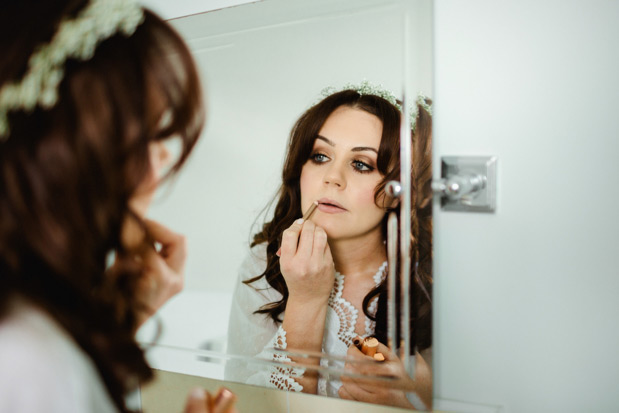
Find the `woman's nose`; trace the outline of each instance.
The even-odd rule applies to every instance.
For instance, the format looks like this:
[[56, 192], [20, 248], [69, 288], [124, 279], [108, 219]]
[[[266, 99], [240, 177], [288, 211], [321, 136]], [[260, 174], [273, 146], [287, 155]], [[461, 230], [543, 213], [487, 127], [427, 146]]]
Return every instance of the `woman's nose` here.
[[332, 163], [327, 170], [324, 177], [324, 183], [327, 185], [333, 185], [341, 189], [346, 188], [346, 180], [341, 166], [334, 163]]

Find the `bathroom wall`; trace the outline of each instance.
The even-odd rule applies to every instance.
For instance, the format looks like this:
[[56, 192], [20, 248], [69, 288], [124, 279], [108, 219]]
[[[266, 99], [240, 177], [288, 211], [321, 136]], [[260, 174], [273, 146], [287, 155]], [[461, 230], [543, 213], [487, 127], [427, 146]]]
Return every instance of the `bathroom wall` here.
[[435, 64], [435, 160], [446, 155], [498, 155], [498, 211], [494, 214], [435, 213], [435, 307], [434, 393], [441, 398], [503, 407], [502, 412], [604, 412], [619, 411], [619, 336], [616, 319], [619, 314], [618, 223], [619, 179], [619, 79], [619, 1], [502, 0], [434, 0]]

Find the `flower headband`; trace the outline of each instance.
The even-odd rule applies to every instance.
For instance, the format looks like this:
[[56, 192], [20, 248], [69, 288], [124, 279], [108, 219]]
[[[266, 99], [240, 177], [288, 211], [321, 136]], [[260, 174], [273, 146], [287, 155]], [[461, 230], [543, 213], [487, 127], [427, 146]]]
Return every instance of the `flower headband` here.
[[102, 41], [119, 32], [128, 37], [132, 35], [144, 19], [143, 9], [133, 0], [93, 0], [73, 19], [63, 18], [56, 33], [50, 42], [37, 48], [28, 61], [28, 69], [25, 75], [20, 81], [7, 83], [0, 90], [0, 140], [6, 140], [10, 131], [7, 113], [12, 110], [23, 110], [30, 112], [37, 106], [47, 109], [52, 108], [58, 101], [58, 87], [64, 75], [64, 63], [71, 58], [83, 61], [90, 59], [94, 54], [96, 46]]
[[[365, 80], [357, 85], [349, 83], [338, 89], [332, 86], [324, 88], [320, 93], [323, 98], [345, 90], [353, 90], [362, 95], [371, 95], [383, 98], [396, 107], [402, 112], [402, 107], [393, 93], [383, 88], [382, 85], [372, 85], [369, 81]], [[426, 102], [427, 98], [423, 93], [419, 93], [416, 100], [417, 104], [412, 107], [410, 113], [410, 119], [411, 127], [414, 131], [418, 112], [418, 104], [432, 116], [432, 106]]]

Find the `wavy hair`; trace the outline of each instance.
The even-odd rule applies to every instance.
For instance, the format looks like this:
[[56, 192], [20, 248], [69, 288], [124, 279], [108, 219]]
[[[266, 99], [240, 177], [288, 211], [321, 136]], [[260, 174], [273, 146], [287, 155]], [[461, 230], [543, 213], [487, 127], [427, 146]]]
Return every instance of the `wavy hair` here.
[[[146, 309], [136, 294], [144, 270], [124, 248], [121, 239], [121, 229], [128, 218], [143, 223], [129, 207], [129, 201], [150, 171], [149, 144], [175, 136], [181, 140], [181, 153], [166, 178], [176, 173], [184, 163], [200, 135], [204, 120], [204, 111], [197, 72], [188, 48], [171, 26], [146, 9], [145, 19], [132, 36], [115, 35], [99, 43], [93, 57], [86, 61], [67, 60], [57, 104], [49, 110], [37, 108], [30, 113], [15, 111], [9, 113], [10, 133], [5, 142], [0, 142], [0, 320], [7, 315], [10, 300], [18, 296], [43, 309], [64, 328], [93, 361], [114, 403], [120, 411], [127, 411], [124, 400], [126, 393], [153, 376], [134, 337], [139, 312]], [[74, 16], [88, 4], [87, 0], [71, 0], [47, 2], [25, 0], [10, 3], [0, 16], [0, 86], [23, 77], [30, 57], [38, 45], [49, 42], [63, 18]], [[106, 258], [111, 251], [117, 251], [117, 261], [112, 270], [106, 270]], [[164, 126], [160, 123], [162, 116], [169, 120]]]
[[[276, 196], [277, 200], [272, 219], [264, 224], [261, 231], [254, 235], [251, 246], [266, 243], [267, 265], [263, 273], [244, 282], [250, 284], [264, 277], [270, 286], [282, 294], [282, 299], [265, 305], [254, 312], [267, 315], [276, 323], [281, 323], [280, 315], [285, 310], [289, 292], [279, 266], [279, 258], [276, 253], [280, 246], [283, 231], [302, 215], [300, 200], [300, 178], [302, 167], [309, 158], [319, 131], [329, 116], [339, 107], [345, 106], [362, 110], [376, 116], [382, 121], [383, 129], [377, 159], [377, 169], [383, 176], [375, 191], [375, 201], [378, 206], [386, 185], [391, 180], [399, 180], [400, 170], [400, 110], [383, 98], [373, 95], [360, 95], [356, 90], [345, 90], [330, 95], [306, 111], [292, 127], [282, 174], [282, 184]], [[412, 199], [411, 222], [411, 274], [415, 275], [412, 285], [411, 316], [411, 337], [415, 348], [420, 351], [431, 346], [432, 332], [431, 294], [432, 290], [432, 201], [431, 178], [432, 170], [431, 147], [432, 125], [431, 116], [418, 104], [419, 114], [412, 135], [412, 160], [411, 181]], [[386, 342], [387, 291], [385, 281], [367, 294], [363, 301], [364, 313], [377, 321], [376, 335], [382, 342]], [[375, 296], [379, 297], [376, 317], [372, 317], [369, 311], [370, 302]], [[388, 212], [382, 222], [383, 237], [386, 233]], [[399, 211], [399, 205], [390, 210]]]

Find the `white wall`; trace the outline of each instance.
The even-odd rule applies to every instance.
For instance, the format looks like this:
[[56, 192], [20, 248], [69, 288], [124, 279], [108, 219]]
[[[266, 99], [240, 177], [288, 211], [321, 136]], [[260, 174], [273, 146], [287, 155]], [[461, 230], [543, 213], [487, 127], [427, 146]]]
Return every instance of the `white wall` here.
[[140, 0], [139, 2], [144, 6], [154, 11], [166, 20], [178, 18], [195, 14], [202, 13], [253, 2], [261, 1], [263, 0], [176, 0], [172, 1], [168, 0]]
[[437, 212], [435, 222], [435, 394], [441, 398], [503, 406], [502, 412], [619, 412], [619, 334], [616, 326], [619, 313], [619, 272], [617, 268], [619, 223], [616, 212], [619, 196], [619, 115], [619, 1], [560, 0], [435, 0], [435, 160], [446, 155], [497, 155], [499, 160], [498, 211], [492, 215]]

